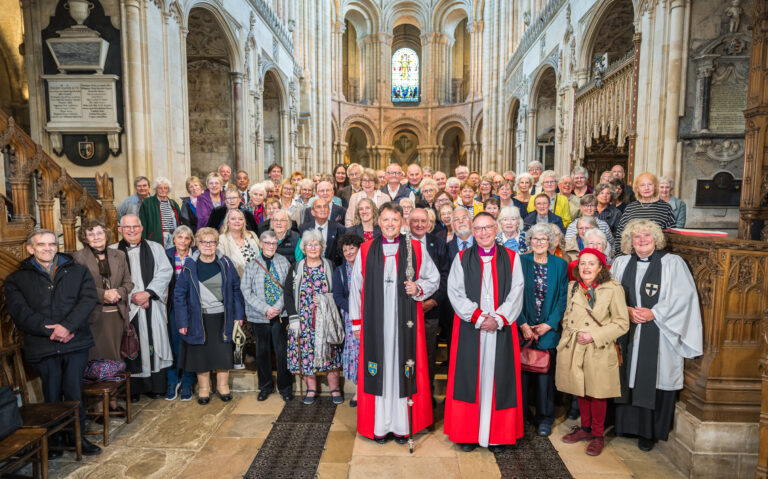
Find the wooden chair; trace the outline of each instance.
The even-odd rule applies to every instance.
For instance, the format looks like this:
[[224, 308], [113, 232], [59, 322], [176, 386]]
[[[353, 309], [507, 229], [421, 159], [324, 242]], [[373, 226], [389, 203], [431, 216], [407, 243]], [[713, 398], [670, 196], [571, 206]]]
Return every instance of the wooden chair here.
[[46, 429], [28, 428], [21, 428], [0, 442], [0, 477], [22, 477], [12, 474], [24, 465], [31, 462], [33, 466], [33, 477], [36, 478], [48, 479], [48, 462], [47, 433]]
[[[131, 423], [131, 411], [130, 372], [124, 370], [122, 379], [114, 381], [105, 381], [89, 384], [83, 384], [82, 393], [84, 398], [98, 398], [98, 401], [102, 401], [103, 409], [101, 412], [86, 412], [86, 417], [101, 417], [103, 421], [103, 426], [101, 430], [86, 430], [84, 434], [91, 435], [103, 435], [103, 442], [104, 446], [109, 446], [109, 419], [110, 415], [125, 417], [127, 424]], [[117, 397], [124, 392], [126, 402], [125, 411], [115, 412], [110, 410], [109, 405], [110, 401], [113, 397]]]
[[[47, 462], [47, 449], [64, 450], [74, 450], [78, 461], [82, 460], [82, 453], [78, 402], [36, 403], [32, 405], [29, 401], [29, 394], [27, 388], [27, 379], [22, 360], [20, 344], [15, 344], [0, 350], [0, 363], [3, 371], [0, 375], [0, 385], [9, 385], [14, 393], [19, 394], [22, 400], [20, 411], [23, 423], [22, 429], [40, 429], [45, 430], [45, 439], [48, 446], [45, 453]], [[75, 446], [67, 446], [62, 444], [50, 445], [48, 438], [68, 427], [74, 431]]]

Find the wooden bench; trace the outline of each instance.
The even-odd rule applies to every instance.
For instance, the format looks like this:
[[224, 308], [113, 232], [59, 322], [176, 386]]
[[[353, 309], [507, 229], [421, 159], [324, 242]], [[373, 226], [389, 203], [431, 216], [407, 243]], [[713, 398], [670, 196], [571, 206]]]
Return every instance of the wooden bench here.
[[26, 464], [31, 462], [33, 466], [33, 477], [36, 478], [48, 479], [48, 462], [47, 433], [46, 429], [30, 428], [21, 428], [0, 442], [0, 477], [22, 477], [13, 473]]
[[[100, 417], [103, 421], [103, 426], [101, 430], [86, 430], [84, 434], [91, 435], [103, 435], [103, 443], [105, 447], [109, 445], [109, 419], [110, 415], [125, 417], [127, 423], [131, 423], [130, 372], [124, 371], [122, 374], [123, 378], [118, 381], [105, 381], [89, 384], [83, 384], [82, 390], [83, 398], [96, 397], [103, 404], [103, 408], [101, 412], [86, 412], [86, 417]], [[112, 397], [116, 397], [124, 392], [126, 402], [125, 411], [110, 411], [109, 404]]]

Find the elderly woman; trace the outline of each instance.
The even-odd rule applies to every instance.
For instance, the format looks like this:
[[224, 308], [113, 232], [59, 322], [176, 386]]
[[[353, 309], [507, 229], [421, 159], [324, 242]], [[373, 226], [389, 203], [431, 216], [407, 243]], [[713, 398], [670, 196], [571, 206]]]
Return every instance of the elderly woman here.
[[503, 180], [497, 188], [496, 191], [498, 195], [501, 209], [508, 207], [517, 206], [512, 198], [514, 194], [514, 183], [504, 180]]
[[351, 196], [355, 193], [361, 191], [362, 188], [361, 183], [361, 176], [363, 168], [358, 163], [351, 163], [346, 170], [348, 184], [340, 189], [337, 193], [337, 195], [342, 201], [342, 206], [346, 208], [348, 207]]
[[674, 196], [671, 193], [674, 187], [674, 180], [669, 177], [661, 177], [659, 180], [659, 198], [664, 201], [670, 204], [675, 218], [675, 228], [684, 228], [686, 221], [686, 206], [685, 202]]
[[381, 235], [381, 231], [378, 225], [378, 210], [373, 201], [367, 198], [364, 198], [358, 203], [353, 226], [346, 231], [361, 237], [365, 241], [371, 240], [375, 237]]
[[[594, 194], [589, 193], [584, 195], [578, 200], [580, 205], [579, 208], [581, 218], [591, 217], [595, 219], [595, 223], [597, 226], [606, 236], [611, 238], [610, 242], [610, 246], [613, 246], [613, 241], [612, 237], [613, 233], [608, 223], [596, 218], [595, 214], [597, 205], [597, 200]], [[571, 222], [568, 226], [565, 233], [565, 238], [566, 242], [577, 235], [577, 227], [575, 222]]]
[[670, 204], [659, 198], [659, 183], [657, 177], [651, 173], [645, 172], [639, 174], [634, 180], [634, 189], [636, 196], [636, 200], [629, 204], [624, 211], [615, 232], [614, 251], [618, 255], [621, 250], [622, 234], [627, 224], [633, 220], [640, 219], [649, 219], [658, 225], [662, 230], [674, 227], [676, 219]]
[[[354, 263], [359, 249], [364, 239], [356, 234], [347, 231], [339, 240], [339, 245], [345, 261], [335, 269], [333, 277], [333, 295], [335, 302], [343, 316], [345, 325], [345, 341], [342, 356], [344, 378], [357, 385], [359, 350], [359, 340], [354, 334], [352, 322], [349, 316], [349, 287]], [[350, 402], [350, 407], [357, 407], [357, 391]]]
[[280, 188], [279, 209], [286, 211], [291, 219], [298, 224], [300, 220], [300, 214], [303, 214], [303, 208], [295, 199], [295, 194], [296, 190], [291, 180], [287, 179], [281, 183]]
[[594, 190], [594, 194], [597, 201], [597, 205], [594, 214], [596, 218], [605, 222], [609, 227], [611, 231], [611, 245], [613, 240], [613, 234], [623, 213], [613, 205], [615, 198], [614, 187], [609, 183], [599, 183]]
[[197, 212], [198, 222], [198, 228], [207, 225], [209, 217], [214, 208], [223, 204], [225, 199], [223, 192], [223, 178], [216, 172], [212, 172], [207, 175], [205, 181], [206, 189], [198, 198]]
[[219, 238], [219, 243], [217, 249], [218, 254], [228, 257], [236, 269], [239, 277], [242, 277], [247, 264], [255, 260], [260, 254], [260, 248], [258, 238], [255, 232], [245, 229], [245, 214], [238, 209], [233, 209], [228, 212], [224, 220]]
[[196, 376], [194, 372], [182, 371], [180, 356], [182, 338], [177, 326], [173, 301], [176, 282], [178, 277], [181, 272], [186, 258], [194, 251], [195, 241], [193, 230], [185, 225], [181, 225], [174, 232], [172, 238], [173, 246], [166, 250], [166, 255], [173, 266], [175, 274], [171, 278], [167, 296], [171, 299], [166, 306], [169, 334], [173, 356], [174, 364], [166, 370], [167, 388], [165, 399], [171, 401], [176, 399], [180, 391], [181, 401], [189, 401], [192, 397], [192, 390]]
[[615, 259], [612, 268], [612, 275], [625, 288], [627, 309], [631, 323], [629, 333], [622, 338], [623, 367], [626, 373], [622, 378], [625, 394], [617, 403], [616, 416], [616, 434], [629, 434], [639, 436], [638, 447], [645, 452], [651, 450], [656, 440], [666, 440], [673, 423], [677, 392], [683, 388], [683, 373], [684, 359], [702, 355], [702, 324], [697, 291], [690, 271], [683, 259], [679, 256], [661, 251], [665, 245], [665, 238], [658, 224], [651, 220], [633, 220], [625, 226], [621, 239], [621, 250], [626, 254]]
[[230, 188], [225, 191], [225, 204], [214, 208], [209, 217], [207, 226], [219, 230], [222, 228], [225, 222], [225, 218], [230, 211], [235, 210], [239, 210], [244, 212], [245, 224], [246, 229], [256, 232], [257, 224], [252, 215], [248, 214], [242, 202], [240, 195], [236, 188]]
[[246, 266], [241, 283], [241, 288], [245, 301], [246, 317], [251, 326], [256, 345], [256, 358], [259, 387], [258, 401], [265, 401], [275, 388], [272, 373], [271, 351], [274, 350], [276, 360], [277, 388], [282, 398], [286, 401], [293, 399], [292, 384], [292, 377], [287, 368], [287, 351], [286, 347], [288, 322], [284, 304], [283, 283], [290, 267], [289, 260], [277, 253], [278, 239], [274, 231], [268, 230], [261, 234], [261, 254]]
[[464, 208], [469, 212], [470, 220], [479, 212], [483, 211], [483, 205], [475, 199], [476, 186], [471, 181], [467, 180], [460, 184], [461, 185], [458, 198], [455, 206]]
[[488, 199], [493, 197], [498, 198], [498, 196], [493, 194], [493, 178], [489, 176], [485, 176], [481, 178], [481, 179], [477, 189], [477, 195], [475, 199], [480, 203], [484, 203]]
[[544, 193], [540, 193], [531, 199], [529, 204], [533, 205], [533, 211], [526, 215], [524, 219], [525, 231], [536, 224], [552, 224], [558, 227], [564, 235], [565, 231], [565, 227], [561, 217], [549, 210], [550, 202], [550, 197]]
[[256, 183], [249, 188], [249, 201], [246, 207], [246, 211], [253, 219], [257, 225], [261, 223], [265, 220], [265, 207], [264, 202], [267, 196], [267, 191], [263, 183]]
[[158, 177], [153, 186], [155, 194], [143, 201], [139, 210], [139, 218], [143, 227], [142, 234], [142, 238], [150, 241], [154, 241], [165, 247], [170, 247], [172, 233], [181, 222], [181, 211], [177, 203], [168, 196], [171, 189], [171, 183], [166, 177]]
[[299, 242], [299, 237], [297, 232], [291, 228], [291, 221], [286, 212], [278, 210], [270, 221], [270, 230], [274, 231], [277, 237], [278, 241], [277, 253], [284, 257], [292, 264], [295, 262], [295, 251]]
[[353, 225], [358, 203], [364, 198], [372, 200], [377, 208], [390, 200], [387, 194], [386, 194], [379, 189], [379, 184], [376, 173], [373, 169], [365, 168], [361, 175], [361, 184], [362, 190], [351, 195], [345, 218], [345, 226], [348, 228]]
[[[566, 304], [566, 292], [568, 285], [566, 261], [549, 253], [549, 247], [555, 240], [553, 232], [548, 225], [534, 225], [528, 232], [531, 253], [520, 256], [525, 283], [523, 309], [517, 321], [522, 346], [549, 352], [553, 357], [560, 335], [560, 324]], [[523, 410], [528, 411], [529, 388], [535, 385], [536, 391], [535, 418], [538, 436], [549, 436], [554, 422], [555, 407], [554, 394], [554, 361], [550, 361], [550, 370], [545, 373], [538, 373], [522, 371], [521, 378], [523, 405]]]
[[529, 208], [529, 203], [532, 196], [531, 191], [534, 183], [533, 178], [529, 173], [522, 173], [517, 177], [516, 194], [513, 198], [515, 200], [515, 204], [520, 210], [522, 215], [532, 212], [533, 208]]
[[582, 249], [586, 248], [585, 232], [589, 230], [598, 228], [596, 220], [593, 216], [585, 216], [579, 218], [569, 226], [576, 226], [576, 234], [569, 238], [566, 233], [565, 248], [566, 260], [571, 261], [575, 260]]
[[497, 235], [496, 242], [517, 253], [524, 253], [528, 251], [528, 247], [525, 240], [526, 235], [521, 228], [523, 221], [520, 215], [519, 209], [513, 206], [502, 208], [496, 220], [499, 227], [499, 232]]
[[405, 233], [408, 229], [408, 219], [415, 206], [413, 201], [409, 198], [401, 198], [398, 203], [401, 207], [403, 211], [403, 221], [402, 232]]
[[198, 197], [202, 194], [203, 190], [202, 184], [199, 178], [195, 176], [192, 176], [187, 179], [185, 184], [186, 189], [190, 196], [181, 198], [182, 202], [181, 209], [181, 223], [189, 227], [195, 232], [198, 228], [197, 205]]
[[[320, 345], [315, 343], [315, 315], [318, 303], [323, 300], [319, 296], [332, 292], [333, 264], [322, 256], [325, 246], [325, 241], [319, 230], [306, 230], [301, 238], [300, 247], [305, 258], [294, 263], [289, 270], [285, 283], [285, 306], [289, 317], [295, 317], [298, 321], [292, 321], [287, 346], [289, 371], [295, 374], [302, 374], [307, 386], [307, 393], [303, 401], [307, 405], [313, 404], [317, 394], [316, 373], [326, 372], [332, 398], [335, 404], [343, 404], [343, 395], [339, 388], [339, 369], [342, 363], [342, 348], [338, 345]], [[317, 349], [326, 351], [324, 357], [315, 357]]]
[[605, 445], [603, 436], [607, 405], [607, 399], [620, 396], [621, 390], [618, 349], [615, 341], [626, 332], [629, 326], [624, 291], [620, 283], [611, 279], [602, 251], [586, 247], [579, 254], [575, 281], [570, 283], [567, 307], [562, 323], [563, 330], [560, 342], [557, 347], [557, 362], [556, 385], [559, 391], [575, 395], [578, 399], [581, 421], [581, 426], [575, 426], [561, 439], [566, 443], [589, 441], [586, 451], [587, 455], [598, 456]]
[[449, 177], [446, 181], [445, 191], [449, 193], [453, 197], [456, 202], [460, 194], [461, 186], [462, 181], [455, 177]]
[[[78, 234], [78, 238], [84, 247], [72, 255], [76, 263], [85, 266], [93, 277], [98, 298], [97, 304], [89, 316], [89, 324], [93, 338], [94, 345], [89, 352], [89, 360], [103, 359], [122, 362], [123, 358], [120, 351], [121, 342], [125, 325], [130, 321], [128, 304], [130, 293], [134, 288], [124, 251], [106, 247], [111, 241], [111, 232], [100, 219], [84, 219]], [[115, 396], [110, 403], [110, 410], [118, 412], [117, 399]], [[98, 412], [103, 410], [103, 402], [95, 405]]]
[[446, 243], [450, 242], [453, 238], [454, 235], [452, 222], [453, 216], [453, 208], [454, 208], [452, 204], [445, 204], [440, 206], [438, 212], [438, 223], [442, 225], [444, 229], [442, 233], [444, 233], [443, 237], [440, 233], [436, 234], [447, 242]]
[[[563, 195], [556, 192], [557, 186], [557, 176], [555, 172], [551, 170], [546, 170], [541, 174], [540, 179], [542, 190], [541, 194], [545, 194], [549, 200], [548, 210], [560, 217], [565, 228], [567, 228], [571, 222], [570, 209], [570, 205], [568, 199]], [[534, 198], [529, 199], [528, 210], [534, 209]], [[536, 195], [537, 199], [540, 195]]]
[[228, 382], [229, 374], [234, 362], [232, 336], [235, 320], [241, 324], [244, 313], [243, 296], [240, 289], [240, 279], [232, 262], [225, 256], [217, 256], [216, 250], [220, 234], [215, 229], [206, 227], [200, 229], [196, 234], [197, 251], [186, 257], [181, 273], [177, 277], [174, 293], [174, 305], [177, 327], [184, 340], [182, 369], [197, 373], [198, 387], [198, 403], [204, 405], [210, 402], [211, 383], [210, 372], [217, 371], [217, 393], [222, 401], [226, 402], [232, 399]]
[[420, 185], [421, 198], [423, 207], [428, 207], [434, 210], [436, 209], [436, 203], [435, 205], [436, 196], [438, 192], [437, 183], [432, 179], [428, 178], [423, 180]]

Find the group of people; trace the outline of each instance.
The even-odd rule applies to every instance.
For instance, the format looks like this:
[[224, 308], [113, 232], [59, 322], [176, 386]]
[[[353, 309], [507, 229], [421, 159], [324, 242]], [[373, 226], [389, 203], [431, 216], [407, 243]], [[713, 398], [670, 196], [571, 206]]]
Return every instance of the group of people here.
[[[202, 180], [193, 176], [186, 181], [186, 196], [174, 201], [169, 179], [137, 177], [134, 193], [118, 206], [120, 241], [99, 218], [83, 220], [78, 234], [83, 248], [72, 255], [58, 252], [55, 232], [35, 229], [26, 243], [30, 257], [4, 282], [8, 311], [24, 335], [26, 361], [41, 374], [46, 401], [81, 400], [80, 381], [89, 360], [121, 361], [130, 373], [132, 401], [143, 395], [191, 401], [197, 384], [197, 403], [208, 404], [214, 395], [230, 402], [229, 371], [234, 368], [235, 337], [245, 336], [253, 346], [261, 402], [276, 390], [286, 402], [292, 400], [295, 373], [307, 384], [303, 404], [312, 405], [319, 394], [318, 373], [325, 373], [333, 403], [344, 403], [341, 376], [357, 386], [349, 405], [357, 408], [357, 432], [380, 443], [393, 439], [400, 443], [432, 424], [438, 337], [449, 345], [444, 432], [467, 452], [480, 445], [496, 450], [518, 442], [528, 421], [542, 437], [552, 434], [558, 390], [568, 406], [568, 417], [582, 422], [562, 439], [566, 442], [588, 441], [587, 454], [601, 454], [605, 424], [614, 424], [617, 433], [637, 436], [639, 449], [650, 450], [657, 439], [665, 440], [672, 426], [676, 394], [683, 386], [683, 359], [701, 355], [702, 343], [698, 295], [683, 259], [664, 252], [664, 229], [685, 226], [685, 204], [671, 195], [672, 180], [641, 172], [629, 187], [620, 164], [603, 174], [594, 187], [581, 166], [562, 178], [532, 161], [527, 173], [479, 174], [459, 165], [452, 176], [413, 163], [404, 170], [394, 162], [379, 172], [356, 164], [336, 166], [331, 174], [308, 177], [298, 170], [284, 180], [281, 165], [269, 165], [266, 180], [252, 185], [248, 174], [225, 165]], [[120, 345], [129, 324], [139, 338], [137, 356], [125, 358]], [[84, 439], [84, 453], [96, 454], [101, 450]], [[116, 402], [95, 407], [120, 410]]]

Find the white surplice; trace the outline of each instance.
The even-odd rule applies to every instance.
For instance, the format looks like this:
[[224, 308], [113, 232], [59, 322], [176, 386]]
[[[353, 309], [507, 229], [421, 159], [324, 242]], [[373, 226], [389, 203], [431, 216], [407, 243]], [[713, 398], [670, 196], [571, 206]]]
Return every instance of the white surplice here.
[[[383, 375], [383, 386], [382, 395], [375, 398], [375, 418], [374, 435], [381, 437], [391, 433], [404, 436], [409, 434], [407, 399], [400, 397], [398, 369], [399, 357], [398, 339], [397, 276], [397, 257], [399, 243], [382, 245], [385, 258], [383, 279], [384, 315], [383, 335], [384, 349], [380, 371]], [[421, 263], [415, 283], [421, 288], [421, 295], [414, 297], [415, 301], [422, 301], [430, 296], [438, 289], [440, 278], [439, 272], [423, 245], [418, 243], [421, 248]], [[354, 321], [360, 319], [362, 312], [362, 291], [363, 283], [361, 253], [359, 251], [353, 267], [350, 285], [349, 303], [350, 319]]]
[[[448, 295], [454, 310], [461, 320], [469, 322], [477, 309], [492, 315], [497, 323], [497, 331], [504, 326], [504, 317], [510, 323], [514, 324], [522, 309], [524, 279], [519, 257], [515, 254], [510, 292], [498, 308], [494, 308], [494, 280], [490, 263], [492, 256], [481, 256], [483, 267], [480, 296], [480, 306], [467, 297], [460, 255], [455, 256], [448, 279]], [[488, 447], [493, 399], [496, 349], [496, 331], [480, 331], [479, 391], [480, 413], [479, 423], [478, 444], [483, 447]], [[481, 317], [476, 323], [476, 328], [479, 329], [483, 321]]]
[[[661, 283], [658, 288], [660, 296], [656, 305], [651, 309], [660, 332], [658, 355], [657, 389], [671, 391], [683, 389], [684, 380], [684, 358], [695, 358], [703, 353], [702, 323], [697, 290], [687, 265], [681, 257], [673, 254], [666, 254], [661, 260]], [[611, 274], [617, 281], [621, 282], [631, 255], [617, 257], [611, 269]], [[635, 282], [635, 296], [639, 300], [643, 286], [642, 280], [651, 263], [638, 261]], [[639, 354], [633, 354], [630, 366], [629, 388], [634, 388]], [[633, 351], [639, 351], [640, 339], [643, 328], [643, 324], [637, 324], [631, 338]]]

